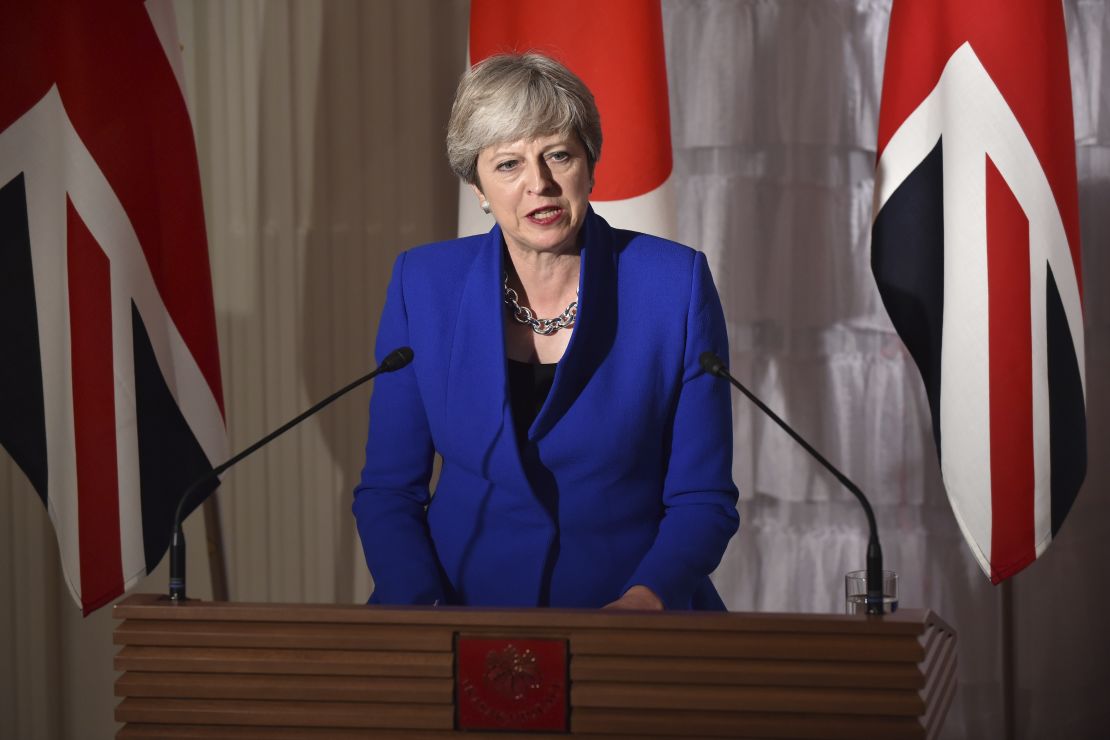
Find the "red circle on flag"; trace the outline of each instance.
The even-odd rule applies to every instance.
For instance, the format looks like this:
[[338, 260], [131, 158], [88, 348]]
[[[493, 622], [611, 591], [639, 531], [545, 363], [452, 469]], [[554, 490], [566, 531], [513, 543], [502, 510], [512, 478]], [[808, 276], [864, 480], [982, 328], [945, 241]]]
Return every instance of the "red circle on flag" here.
[[602, 120], [604, 142], [591, 199], [597, 201], [620, 200], [642, 195], [660, 186], [671, 173], [672, 161], [666, 71], [660, 3], [641, 0], [609, 0], [603, 4], [586, 0], [571, 0], [555, 5], [504, 0], [473, 0], [471, 8], [470, 51], [472, 63], [498, 53], [536, 51], [558, 59], [580, 77], [593, 92]]

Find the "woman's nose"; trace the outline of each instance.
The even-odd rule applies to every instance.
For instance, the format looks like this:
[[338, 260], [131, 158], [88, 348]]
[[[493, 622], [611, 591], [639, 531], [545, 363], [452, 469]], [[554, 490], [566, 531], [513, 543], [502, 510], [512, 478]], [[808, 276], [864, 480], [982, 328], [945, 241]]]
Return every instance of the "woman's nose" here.
[[529, 164], [527, 171], [527, 178], [526, 182], [529, 193], [534, 194], [548, 194], [555, 184], [551, 171], [545, 160], [542, 158]]

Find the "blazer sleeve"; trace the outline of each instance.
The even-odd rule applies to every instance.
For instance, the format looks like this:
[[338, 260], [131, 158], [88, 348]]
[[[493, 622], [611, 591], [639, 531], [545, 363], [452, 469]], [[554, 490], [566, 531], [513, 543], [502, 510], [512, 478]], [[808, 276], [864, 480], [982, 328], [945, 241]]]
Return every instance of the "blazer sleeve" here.
[[[354, 490], [353, 510], [366, 561], [376, 585], [371, 603], [410, 604], [430, 604], [446, 601], [439, 563], [428, 531], [426, 508], [430, 500], [429, 488], [434, 452], [427, 416], [417, 381], [417, 371], [422, 359], [417, 349], [412, 363], [398, 371], [377, 376], [371, 399], [365, 463], [358, 486]], [[404, 295], [405, 254], [401, 254], [395, 262], [376, 341], [375, 354], [379, 363], [394, 348], [410, 345], [409, 314]]]
[[695, 590], [718, 565], [728, 543], [738, 527], [739, 518], [736, 507], [738, 492], [732, 478], [733, 437], [729, 385], [703, 371], [699, 356], [708, 349], [727, 359], [728, 344], [722, 308], [704, 254], [695, 252], [683, 358], [683, 375], [669, 435], [669, 447], [663, 493], [664, 512], [656, 539], [625, 586], [645, 585], [658, 595], [666, 608], [689, 608]]

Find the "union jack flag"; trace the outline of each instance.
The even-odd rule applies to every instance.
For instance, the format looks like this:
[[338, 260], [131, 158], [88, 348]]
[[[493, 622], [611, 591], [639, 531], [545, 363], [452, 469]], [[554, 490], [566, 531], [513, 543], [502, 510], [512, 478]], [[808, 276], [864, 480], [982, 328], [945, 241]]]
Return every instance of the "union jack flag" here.
[[182, 87], [181, 61], [170, 1], [39, 0], [5, 3], [0, 31], [0, 65], [6, 80], [0, 91], [0, 425], [0, 440], [50, 511], [67, 584], [86, 614], [111, 601], [155, 566], [167, 548], [174, 508], [185, 485], [227, 454], [211, 284], [195, 147]]
[[1087, 471], [1083, 313], [1074, 135], [1064, 13], [1060, 0], [936, 0], [929, 2], [897, 1], [892, 8], [880, 116], [871, 264], [887, 311], [919, 368], [926, 387], [944, 483], [954, 514], [982, 569], [997, 584], [1040, 557], [1057, 534]]

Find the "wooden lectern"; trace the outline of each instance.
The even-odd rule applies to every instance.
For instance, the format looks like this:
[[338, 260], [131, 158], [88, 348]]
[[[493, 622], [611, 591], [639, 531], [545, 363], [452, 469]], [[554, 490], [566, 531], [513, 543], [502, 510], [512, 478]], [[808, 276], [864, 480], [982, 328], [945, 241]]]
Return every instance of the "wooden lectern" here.
[[[464, 732], [474, 738], [536, 737], [533, 731], [507, 729], [547, 714], [561, 714], [565, 734], [593, 737], [935, 738], [956, 688], [956, 640], [954, 631], [929, 611], [906, 610], [880, 617], [837, 615], [383, 607], [190, 602], [175, 606], [159, 596], [135, 595], [115, 606], [118, 682], [120, 738], [438, 738], [463, 733], [467, 716], [491, 728]], [[545, 650], [565, 657], [554, 669], [538, 659]], [[530, 709], [503, 709], [515, 701], [531, 702]]]

